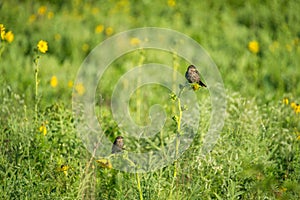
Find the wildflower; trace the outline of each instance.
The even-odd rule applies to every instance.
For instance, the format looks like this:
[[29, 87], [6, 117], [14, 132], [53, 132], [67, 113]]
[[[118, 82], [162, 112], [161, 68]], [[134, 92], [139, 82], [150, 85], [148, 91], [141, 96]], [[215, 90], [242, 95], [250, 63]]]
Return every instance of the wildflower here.
[[95, 15], [99, 13], [99, 9], [96, 7], [95, 6], [92, 10], [92, 14], [94, 14]]
[[44, 122], [43, 122], [41, 126], [39, 128], [39, 132], [43, 133], [44, 136], [48, 135], [47, 134], [47, 129], [46, 124], [48, 124], [48, 122], [46, 121]]
[[259, 43], [257, 41], [253, 40], [254, 41], [250, 41], [248, 44], [248, 47], [249, 51], [255, 54], [257, 54], [259, 51]]
[[105, 168], [112, 169], [112, 165], [110, 161], [109, 160], [105, 158], [102, 158], [95, 161], [100, 164], [101, 167]]
[[297, 104], [297, 105], [294, 110], [296, 114], [299, 114], [300, 112], [300, 105]]
[[0, 29], [1, 39], [4, 40], [5, 38], [4, 39], [5, 35], [5, 28], [3, 24], [0, 24]]
[[105, 30], [106, 35], [109, 36], [113, 34], [113, 28], [111, 27], [107, 27]]
[[61, 35], [57, 33], [57, 34], [54, 35], [54, 39], [57, 41], [59, 41], [61, 39]]
[[288, 98], [284, 98], [283, 100], [283, 104], [288, 105], [289, 103], [289, 99]]
[[85, 89], [83, 84], [82, 83], [78, 83], [77, 85], [76, 83], [75, 90], [79, 95], [83, 95], [85, 93]]
[[13, 35], [12, 31], [10, 31], [6, 33], [4, 37], [7, 42], [11, 43], [14, 39], [14, 33]]
[[292, 102], [291, 105], [292, 110], [293, 109], [296, 114], [300, 113], [300, 105], [298, 103]]
[[197, 83], [192, 83], [191, 86], [194, 91], [197, 91], [200, 87], [201, 86]]
[[40, 40], [37, 45], [38, 50], [42, 53], [46, 53], [48, 50], [48, 43], [45, 41], [44, 40]]
[[298, 105], [294, 102], [293, 102], [290, 104], [292, 109], [295, 109], [297, 106]]
[[283, 187], [279, 190], [282, 192], [286, 192], [287, 190], [287, 188]]
[[296, 139], [298, 141], [300, 141], [300, 135], [298, 135]]
[[82, 45], [82, 49], [85, 53], [86, 52], [89, 50], [89, 45], [85, 43]]
[[49, 13], [48, 11], [47, 17], [48, 19], [52, 19], [54, 15], [54, 13], [50, 11]]
[[38, 14], [40, 15], [44, 15], [46, 13], [47, 9], [47, 7], [45, 6], [41, 6], [38, 10]]
[[68, 175], [68, 171], [70, 167], [67, 165], [63, 165], [65, 164], [61, 165], [62, 166], [58, 167], [57, 171], [63, 172], [66, 176]]
[[28, 21], [31, 23], [35, 21], [36, 20], [36, 16], [37, 15], [33, 14], [29, 17]]
[[269, 47], [269, 49], [271, 52], [275, 52], [275, 49], [276, 51], [279, 47], [279, 42], [278, 41], [274, 41]]
[[58, 81], [56, 76], [52, 76], [50, 80], [50, 83], [51, 87], [55, 88], [58, 84]]
[[170, 7], [174, 7], [176, 5], [176, 1], [174, 0], [168, 0], [168, 6]]
[[73, 81], [71, 80], [69, 80], [67, 85], [68, 85], [69, 88], [72, 88], [73, 86]]
[[96, 33], [98, 34], [103, 32], [104, 28], [104, 26], [102, 25], [98, 25], [97, 27], [96, 25], [95, 32]]
[[141, 40], [140, 42], [139, 38], [133, 37], [135, 38], [131, 38], [130, 43], [132, 46], [136, 46], [140, 44]]

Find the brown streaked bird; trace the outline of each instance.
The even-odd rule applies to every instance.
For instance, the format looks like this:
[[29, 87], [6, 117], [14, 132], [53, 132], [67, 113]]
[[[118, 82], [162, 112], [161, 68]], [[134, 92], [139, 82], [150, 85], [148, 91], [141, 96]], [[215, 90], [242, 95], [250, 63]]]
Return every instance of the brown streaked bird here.
[[123, 137], [121, 136], [117, 136], [115, 139], [115, 140], [112, 146], [112, 154], [123, 152], [121, 151], [125, 148], [122, 147], [124, 146]]
[[206, 87], [206, 85], [202, 82], [200, 78], [200, 74], [199, 72], [194, 65], [190, 65], [187, 69], [186, 74], [185, 72], [185, 76], [189, 83], [196, 83], [203, 87]]

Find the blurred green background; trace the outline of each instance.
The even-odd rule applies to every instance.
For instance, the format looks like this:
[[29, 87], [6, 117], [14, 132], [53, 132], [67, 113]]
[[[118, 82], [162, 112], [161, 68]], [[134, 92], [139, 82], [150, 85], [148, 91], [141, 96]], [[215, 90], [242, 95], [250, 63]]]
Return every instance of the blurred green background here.
[[[1, 23], [14, 34], [14, 41], [6, 46], [1, 58], [2, 81], [21, 93], [25, 93], [29, 102], [33, 86], [32, 77], [32, 62], [37, 42], [42, 39], [48, 42], [49, 50], [41, 62], [41, 86], [46, 97], [58, 97], [68, 99], [71, 90], [67, 88], [67, 82], [75, 79], [76, 73], [87, 54], [102, 41], [114, 34], [134, 28], [143, 27], [161, 27], [173, 29], [188, 35], [204, 47], [218, 66], [224, 81], [225, 87], [232, 91], [236, 91], [247, 97], [257, 97], [258, 101], [270, 100], [280, 98], [286, 93], [290, 93], [295, 96], [299, 95], [299, 48], [299, 25], [298, 9], [300, 5], [297, 1], [248, 1], [243, 3], [239, 1], [188, 2], [178, 1], [84, 1], [78, 0], [74, 1], [10, 1], [1, 3]], [[249, 41], [257, 41], [259, 45], [259, 52], [251, 53], [248, 48]], [[54, 90], [48, 87], [49, 80], [53, 75], [57, 76], [58, 86]], [[184, 72], [186, 66], [180, 66], [180, 72]], [[51, 102], [51, 98], [44, 98]]]

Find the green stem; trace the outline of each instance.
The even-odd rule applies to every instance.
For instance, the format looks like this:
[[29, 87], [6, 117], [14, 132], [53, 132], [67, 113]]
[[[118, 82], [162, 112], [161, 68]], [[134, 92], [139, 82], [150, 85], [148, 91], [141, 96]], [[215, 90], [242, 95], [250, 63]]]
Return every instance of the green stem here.
[[38, 95], [38, 87], [39, 83], [38, 79], [39, 67], [39, 57], [38, 57], [34, 60], [35, 66], [35, 122], [37, 122], [38, 116], [38, 100], [39, 102]]
[[[136, 119], [139, 124], [141, 121], [141, 102], [142, 104], [141, 95], [141, 90], [139, 89], [135, 92], [137, 92], [137, 102], [136, 100], [137, 114]], [[140, 51], [140, 58], [138, 62], [138, 66], [139, 66], [143, 65], [145, 58], [144, 54], [144, 50], [142, 48]], [[141, 82], [141, 69], [139, 69], [139, 75], [137, 79], [137, 84], [138, 86]]]
[[[178, 103], [179, 115], [177, 123], [177, 131], [176, 140], [175, 157], [176, 159], [174, 163], [174, 173], [173, 175], [174, 179], [176, 178], [177, 174], [177, 159], [179, 152], [179, 145], [180, 141], [179, 139], [181, 128], [182, 111], [181, 106], [181, 101], [179, 96], [178, 98]], [[181, 92], [183, 90], [182, 88]]]
[[139, 193], [140, 199], [140, 200], [144, 200], [143, 199], [142, 191], [140, 183], [139, 173], [136, 173], [137, 185]]
[[186, 86], [183, 86], [180, 90], [178, 95], [177, 98], [178, 104], [179, 116], [177, 122], [177, 131], [176, 138], [175, 155], [174, 169], [172, 185], [171, 190], [169, 197], [170, 198], [172, 198], [173, 188], [174, 183], [177, 176], [177, 160], [179, 153], [179, 145], [180, 141], [179, 138], [181, 130], [181, 123], [182, 115], [181, 100], [180, 98], [183, 91]]

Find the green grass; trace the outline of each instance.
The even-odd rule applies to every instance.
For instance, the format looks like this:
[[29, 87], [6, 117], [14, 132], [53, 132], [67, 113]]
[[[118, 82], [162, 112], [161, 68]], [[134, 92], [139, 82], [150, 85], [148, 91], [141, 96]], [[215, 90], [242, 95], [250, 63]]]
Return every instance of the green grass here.
[[[244, 3], [240, 1], [178, 1], [174, 7], [168, 6], [168, 1], [79, 1], [17, 1], [13, 0], [0, 3], [0, 24], [4, 24], [7, 31], [11, 30], [15, 36], [12, 43], [0, 42], [0, 68], [1, 72], [0, 109], [0, 199], [142, 199], [183, 199], [300, 199], [300, 113], [291, 106], [293, 102], [300, 103], [300, 45], [299, 41], [300, 33], [298, 29], [300, 4], [296, 1], [267, 1], [263, 3], [255, 0]], [[225, 123], [217, 143], [210, 153], [202, 155], [201, 150], [204, 135], [209, 126], [211, 114], [211, 105], [209, 91], [202, 89], [197, 92], [201, 114], [200, 127], [192, 144], [175, 163], [152, 172], [136, 174], [101, 167], [91, 153], [87, 150], [78, 133], [72, 109], [72, 87], [67, 86], [69, 81], [75, 82], [77, 72], [84, 59], [93, 48], [110, 36], [107, 32], [111, 26], [114, 34], [134, 28], [151, 26], [170, 28], [188, 35], [203, 46], [217, 65], [224, 81], [227, 103]], [[112, 141], [116, 135], [125, 135], [113, 117], [109, 106], [114, 85], [125, 72], [142, 63], [159, 63], [178, 67], [178, 71], [184, 75], [188, 62], [169, 53], [152, 50], [144, 50], [127, 54], [113, 62], [105, 75], [111, 79], [101, 80], [97, 89], [103, 96], [96, 96], [95, 112], [105, 131], [106, 136]], [[140, 124], [149, 123], [148, 113], [151, 105], [158, 103], [164, 108], [167, 114], [167, 119], [164, 129], [149, 140], [137, 140], [133, 137], [125, 137], [126, 148], [133, 151], [148, 151], [165, 145], [176, 136], [176, 124], [171, 117], [178, 114], [177, 103], [170, 100], [169, 91], [156, 85], [142, 87], [133, 94], [129, 104], [132, 117]], [[47, 40], [50, 51], [40, 57], [39, 70], [38, 105], [35, 98], [34, 59], [37, 55], [36, 46], [39, 40]], [[249, 52], [248, 43], [254, 40], [259, 43], [260, 48], [257, 54]], [[54, 89], [50, 84], [51, 76], [57, 76], [58, 84]], [[103, 32], [96, 34], [95, 29], [99, 24], [104, 26]], [[46, 136], [39, 130], [43, 124], [47, 128]], [[38, 9], [46, 5], [46, 12], [38, 14]], [[284, 97], [289, 99], [288, 104], [283, 103]], [[39, 112], [34, 112], [37, 104]], [[68, 167], [65, 171], [62, 166]]]

